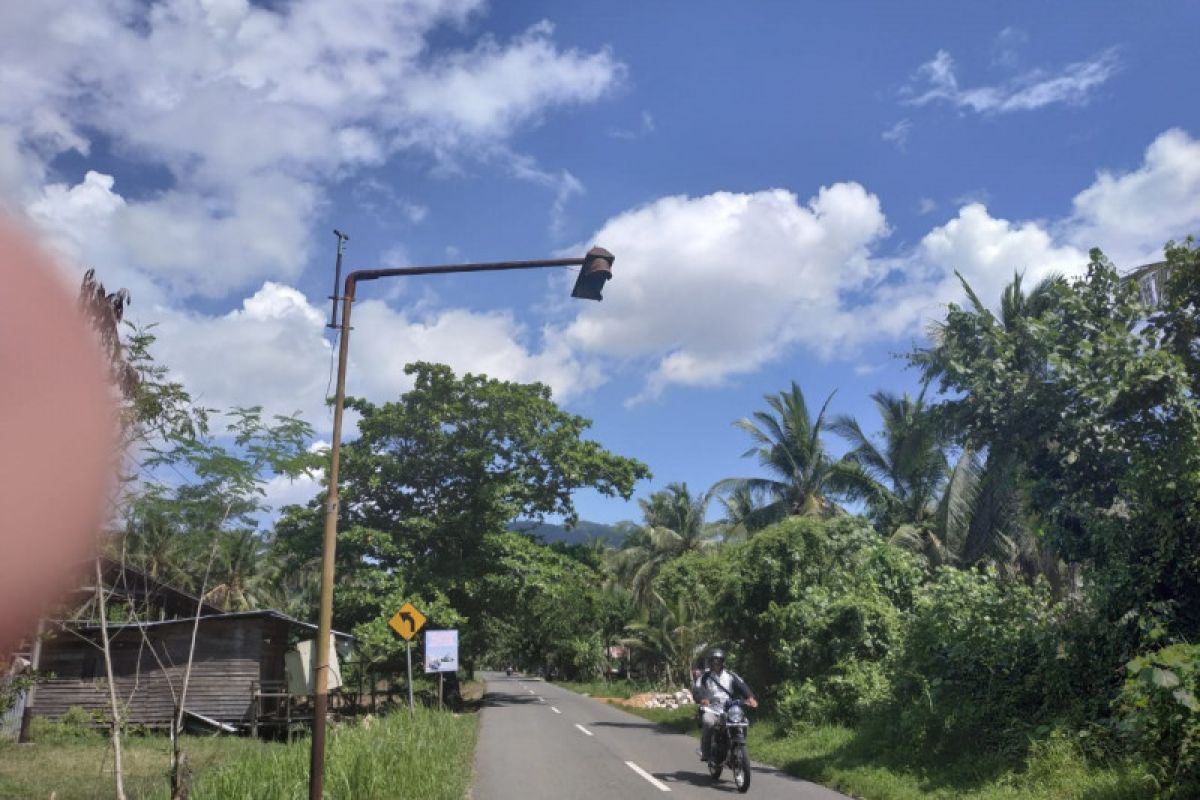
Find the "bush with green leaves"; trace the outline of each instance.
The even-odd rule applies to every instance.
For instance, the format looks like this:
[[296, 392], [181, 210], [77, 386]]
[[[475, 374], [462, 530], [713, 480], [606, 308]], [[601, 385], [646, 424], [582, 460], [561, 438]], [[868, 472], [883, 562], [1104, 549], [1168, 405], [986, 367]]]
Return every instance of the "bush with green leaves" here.
[[1127, 664], [1127, 678], [1118, 702], [1121, 718], [1119, 727], [1156, 781], [1159, 795], [1171, 798], [1200, 797], [1200, 649], [1200, 645], [1177, 643], [1135, 658]]
[[882, 541], [866, 521], [852, 516], [832, 519], [790, 518], [756, 535], [752, 540], [731, 550], [729, 574], [715, 608], [725, 637], [746, 657], [747, 674], [762, 692], [776, 694], [781, 713], [789, 724], [804, 722], [853, 722], [888, 696], [887, 663], [903, 639], [903, 614], [921, 580], [921, 569], [912, 556]]
[[964, 571], [943, 567], [932, 582], [922, 589], [914, 604], [904, 644], [895, 662], [893, 721], [901, 738], [935, 752], [971, 748], [1027, 746], [1027, 734], [1055, 719], [1070, 702], [1069, 684], [1060, 661], [1060, 626], [1057, 610], [1044, 586], [1031, 587], [1019, 582], [1002, 580], [994, 571]]

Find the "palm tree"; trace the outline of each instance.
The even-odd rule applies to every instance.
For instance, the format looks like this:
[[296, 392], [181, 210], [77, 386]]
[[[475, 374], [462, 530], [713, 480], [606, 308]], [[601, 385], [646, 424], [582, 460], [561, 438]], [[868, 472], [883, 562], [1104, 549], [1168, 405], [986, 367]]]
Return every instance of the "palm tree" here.
[[635, 635], [621, 640], [623, 645], [642, 651], [663, 666], [665, 682], [668, 687], [690, 685], [690, 669], [695, 660], [708, 646], [712, 632], [711, 623], [700, 613], [695, 599], [684, 595], [669, 603], [656, 593], [652, 593], [653, 606], [647, 610], [643, 619], [628, 626]]
[[[1007, 332], [1017, 332], [1024, 326], [1044, 315], [1053, 305], [1056, 295], [1067, 285], [1066, 280], [1061, 274], [1052, 274], [1042, 279], [1028, 293], [1022, 288], [1023, 275], [1015, 271], [1013, 281], [1002, 290], [999, 317], [988, 309], [963, 276], [955, 272], [967, 296], [969, 308], [977, 330], [986, 330], [998, 325]], [[925, 383], [944, 376], [949, 366], [943, 344], [946, 334], [945, 322], [933, 322], [927, 332], [933, 346], [917, 351], [911, 358], [912, 363], [922, 369]], [[1036, 363], [1036, 355], [1018, 341], [1017, 364], [1027, 367]], [[952, 408], [958, 404], [950, 404]]]
[[851, 495], [858, 484], [855, 465], [847, 461], [834, 459], [826, 450], [822, 437], [825, 427], [826, 411], [833, 394], [827, 398], [815, 420], [811, 416], [802, 391], [793, 381], [790, 390], [764, 397], [770, 410], [755, 412], [751, 417], [738, 420], [735, 425], [750, 435], [756, 445], [745, 452], [744, 457], [754, 456], [773, 477], [728, 479], [719, 483], [718, 487], [735, 489], [741, 485], [752, 492], [761, 492], [770, 499], [761, 512], [761, 520], [772, 522], [794, 515], [830, 516], [843, 512], [830, 497]]
[[244, 611], [259, 607], [264, 596], [264, 584], [266, 555], [263, 540], [252, 530], [220, 532], [209, 581], [211, 588], [205, 592], [204, 599], [226, 611]]
[[[723, 531], [723, 538], [729, 540], [746, 539], [769, 524], [767, 508], [762, 501], [762, 493], [743, 483], [737, 483], [723, 494], [717, 495], [718, 499], [725, 511], [725, 515], [720, 521]], [[720, 484], [713, 490], [719, 490]]]
[[662, 566], [668, 561], [686, 553], [702, 550], [714, 541], [705, 522], [706, 511], [712, 496], [710, 492], [694, 498], [685, 483], [671, 483], [663, 490], [654, 493], [648, 498], [639, 500], [645, 522], [638, 533], [628, 536], [621, 549], [612, 554], [613, 568], [620, 581], [632, 591], [639, 606], [644, 609], [650, 606], [653, 594], [652, 583]]
[[845, 458], [859, 467], [857, 495], [867, 503], [870, 515], [881, 534], [889, 535], [902, 525], [922, 525], [935, 514], [939, 494], [951, 471], [944, 450], [948, 439], [934, 407], [926, 404], [924, 386], [916, 398], [880, 391], [871, 395], [883, 421], [878, 446], [852, 416], [840, 416], [830, 428], [847, 441], [852, 448]]
[[[1029, 514], [1021, 477], [1024, 467], [1014, 455], [1003, 451], [992, 442], [976, 442], [980, 447], [987, 445], [987, 461], [981, 464], [973, 455], [962, 473], [962, 495], [970, 508], [968, 520], [954, 531], [943, 529], [937, 535], [960, 564], [991, 563], [1003, 573], [1031, 580], [1044, 576], [1059, 595], [1073, 590], [1070, 568], [1057, 559], [1039, 539]], [[983, 333], [998, 327], [1010, 334], [1015, 351], [1005, 356], [1033, 375], [1043, 359], [1030, 344], [1034, 339], [1019, 335], [1053, 308], [1057, 295], [1066, 284], [1062, 275], [1050, 275], [1025, 292], [1021, 273], [1015, 273], [1012, 282], [1002, 290], [998, 314], [988, 309], [964, 278], [958, 275], [968, 299], [966, 313], [973, 319], [969, 329]], [[947, 328], [940, 322], [929, 329], [932, 346], [918, 352], [911, 361], [922, 369], [926, 382], [943, 377], [953, 369], [946, 344]], [[967, 429], [968, 406], [964, 399], [943, 403], [947, 420], [961, 437]], [[911, 530], [901, 540], [914, 541]]]

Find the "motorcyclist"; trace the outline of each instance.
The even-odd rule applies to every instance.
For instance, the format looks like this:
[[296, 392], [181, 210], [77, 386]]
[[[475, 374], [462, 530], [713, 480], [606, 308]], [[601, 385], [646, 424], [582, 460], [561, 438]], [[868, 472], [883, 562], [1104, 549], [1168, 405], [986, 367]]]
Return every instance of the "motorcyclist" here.
[[725, 653], [720, 649], [715, 649], [709, 654], [708, 667], [695, 681], [693, 687], [693, 696], [701, 711], [702, 736], [701, 741], [701, 760], [708, 762], [714, 730], [720, 719], [720, 714], [729, 700], [736, 698], [744, 699], [747, 706], [757, 709], [758, 703], [749, 687], [741, 677], [730, 671], [725, 670]]

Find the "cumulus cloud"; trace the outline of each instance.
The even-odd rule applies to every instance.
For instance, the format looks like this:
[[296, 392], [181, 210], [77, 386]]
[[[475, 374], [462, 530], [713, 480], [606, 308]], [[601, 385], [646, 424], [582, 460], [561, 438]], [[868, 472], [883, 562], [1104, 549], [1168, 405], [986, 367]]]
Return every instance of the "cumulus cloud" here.
[[868, 255], [868, 247], [888, 230], [878, 199], [855, 182], [826, 186], [805, 204], [784, 189], [747, 193], [720, 192], [702, 197], [668, 197], [613, 218], [591, 237], [618, 255], [618, 279], [602, 304], [582, 310], [566, 328], [565, 338], [582, 351], [650, 361], [649, 395], [657, 394], [666, 384], [715, 385], [734, 374], [754, 371], [804, 338], [822, 347], [836, 342], [835, 329], [846, 322], [835, 314], [840, 293], [865, 288], [881, 276]]
[[889, 230], [879, 199], [857, 183], [834, 184], [804, 203], [786, 190], [663, 198], [610, 219], [590, 238], [617, 253], [616, 278], [603, 304], [584, 308], [564, 329], [564, 338], [583, 353], [636, 364], [648, 374], [638, 401], [657, 396], [668, 386], [714, 386], [801, 349], [822, 359], [853, 359], [867, 343], [902, 341], [920, 336], [927, 322], [941, 315], [946, 303], [963, 299], [958, 271], [987, 303], [997, 301], [1004, 286], [1020, 271], [1030, 285], [1051, 274], [1078, 275], [1086, 268], [1086, 248], [1097, 243], [1111, 250], [1121, 266], [1134, 266], [1154, 257], [1166, 239], [1200, 230], [1200, 142], [1175, 129], [1154, 140], [1139, 167], [1126, 173], [1103, 172], [1073, 200], [1073, 213], [1057, 220], [1013, 220], [992, 213], [982, 202], [966, 201], [952, 217], [929, 229], [912, 249], [886, 256], [881, 245]]
[[1183, 130], [1171, 129], [1158, 136], [1146, 149], [1142, 164], [1136, 169], [1123, 173], [1101, 171], [1092, 185], [1077, 195], [1072, 202], [1073, 213], [1064, 227], [1067, 238], [1081, 248], [1100, 247], [1119, 264], [1134, 266], [1161, 258], [1162, 245], [1169, 239], [1179, 239], [1188, 234], [1200, 234], [1200, 142]]
[[[322, 431], [328, 430], [332, 419], [323, 399], [332, 393], [333, 350], [325, 336], [326, 308], [313, 306], [301, 292], [282, 284], [267, 282], [238, 308], [221, 316], [156, 308], [157, 355], [192, 392], [198, 402], [218, 409], [241, 405], [262, 405], [267, 414], [300, 413]], [[393, 399], [411, 387], [411, 378], [402, 371], [406, 364], [419, 359], [446, 363], [459, 372], [484, 373], [500, 379], [547, 383], [560, 401], [599, 382], [599, 374], [579, 361], [562, 343], [545, 341], [505, 312], [478, 313], [460, 309], [431, 309], [400, 313], [379, 300], [356, 304], [353, 319], [354, 330], [348, 374], [348, 393], [382, 401]]]
[[[351, 172], [380, 165], [400, 149], [417, 150], [436, 162], [457, 163], [465, 159], [510, 162], [507, 140], [521, 127], [537, 124], [545, 113], [564, 104], [593, 102], [619, 83], [625, 69], [607, 49], [586, 51], [558, 46], [550, 23], [540, 23], [506, 42], [487, 36], [465, 49], [429, 49], [429, 37], [438, 29], [459, 27], [482, 7], [482, 0], [301, 0], [269, 7], [240, 0], [166, 0], [145, 4], [88, 0], [46, 0], [7, 14], [0, 36], [0, 189], [11, 205], [41, 202], [43, 223], [60, 214], [47, 207], [67, 194], [46, 195], [42, 186], [46, 165], [69, 149], [85, 153], [100, 139], [119, 156], [161, 167], [167, 185], [149, 196], [124, 196], [124, 208], [109, 230], [117, 247], [174, 294], [216, 296], [266, 280], [292, 280], [308, 260], [308, 226], [322, 198], [322, 186]], [[562, 179], [550, 182], [556, 215], [573, 189]], [[417, 223], [427, 210], [409, 200], [399, 211]], [[239, 258], [213, 258], [212, 247], [238, 250]], [[549, 182], [512, 166], [510, 173], [544, 185]]]
[[1085, 61], [1069, 64], [1057, 71], [1037, 69], [1026, 72], [1002, 84], [964, 88], [959, 83], [956, 64], [949, 52], [940, 49], [930, 61], [921, 65], [901, 93], [906, 104], [916, 106], [945, 103], [964, 111], [988, 114], [996, 114], [1032, 110], [1055, 104], [1079, 105], [1087, 102], [1095, 90], [1116, 74], [1120, 67], [1116, 48], [1110, 48]]

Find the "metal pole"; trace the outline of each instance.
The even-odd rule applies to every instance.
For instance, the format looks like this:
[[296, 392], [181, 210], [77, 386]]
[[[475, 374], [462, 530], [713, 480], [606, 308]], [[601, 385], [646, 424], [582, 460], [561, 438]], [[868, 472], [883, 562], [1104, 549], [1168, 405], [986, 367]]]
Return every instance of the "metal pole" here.
[[412, 665], [411, 652], [411, 641], [406, 642], [407, 666], [407, 684], [409, 700], [410, 714], [415, 711], [413, 692]]
[[[480, 263], [351, 271], [347, 276], [342, 298], [343, 314], [339, 324], [340, 338], [337, 381], [322, 551], [322, 572], [318, 632], [314, 662], [315, 678], [309, 788], [309, 800], [322, 800], [325, 744], [326, 715], [328, 707], [328, 645], [331, 633], [332, 603], [337, 529], [339, 469], [351, 311], [358, 282], [388, 277], [533, 269], [549, 267], [581, 266], [580, 282], [587, 276], [600, 276], [600, 286], [611, 274], [612, 254], [600, 248], [593, 248], [585, 258]], [[585, 286], [582, 293], [573, 292], [573, 297], [600, 300], [598, 286]], [[410, 644], [409, 655], [409, 677], [410, 709], [413, 709]], [[345, 235], [335, 231], [339, 238], [338, 264], [340, 262]], [[591, 269], [598, 261], [601, 266]], [[577, 280], [576, 292], [581, 288]]]
[[328, 705], [328, 656], [332, 619], [332, 602], [339, 500], [339, 475], [342, 423], [344, 407], [351, 311], [355, 290], [355, 282], [348, 277], [343, 299], [343, 312], [340, 327], [339, 355], [331, 449], [331, 457], [325, 513], [322, 556], [322, 575], [318, 631], [314, 648], [315, 689], [310, 763], [309, 800], [322, 800], [325, 747], [326, 717]]
[[445, 674], [439, 671], [439, 689], [438, 696], [439, 704], [438, 702], [439, 711], [443, 709], [444, 676]]
[[346, 234], [337, 229], [333, 230], [338, 239], [335, 269], [335, 279], [333, 293], [330, 298], [332, 301], [331, 316], [331, 320], [327, 327], [332, 328], [338, 328], [337, 311], [337, 303], [340, 298], [338, 293], [341, 288], [341, 275], [343, 254], [345, 245], [349, 238]]

